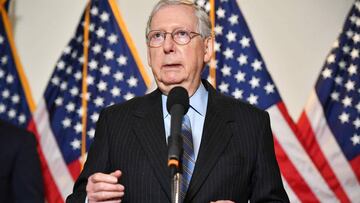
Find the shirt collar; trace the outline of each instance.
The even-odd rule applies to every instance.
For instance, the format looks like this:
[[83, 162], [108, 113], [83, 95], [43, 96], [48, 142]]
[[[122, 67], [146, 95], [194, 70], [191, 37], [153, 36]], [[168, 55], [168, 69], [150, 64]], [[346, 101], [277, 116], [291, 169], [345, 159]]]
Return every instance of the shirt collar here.
[[[203, 104], [207, 104], [208, 93], [206, 89], [202, 83], [201, 82], [198, 88], [194, 94], [189, 98], [190, 108], [192, 109], [198, 114], [204, 117], [206, 113], [206, 107], [208, 106]], [[166, 95], [162, 94], [162, 104], [164, 120], [168, 115], [169, 117], [169, 112], [168, 112], [166, 107], [167, 97]]]

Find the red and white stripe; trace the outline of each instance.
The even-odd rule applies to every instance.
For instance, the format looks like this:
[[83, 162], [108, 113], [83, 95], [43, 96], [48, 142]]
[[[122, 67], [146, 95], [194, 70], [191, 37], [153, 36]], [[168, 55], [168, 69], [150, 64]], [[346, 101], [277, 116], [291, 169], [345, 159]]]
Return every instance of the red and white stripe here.
[[320, 103], [315, 90], [313, 90], [304, 111], [301, 116], [298, 123], [298, 127], [301, 132], [299, 139], [300, 140], [324, 178], [326, 182], [334, 192], [339, 200], [342, 202], [360, 202], [360, 191], [359, 178], [349, 162], [348, 162], [329, 127], [326, 120], [321, 103]]
[[292, 191], [287, 190], [289, 197], [295, 199], [290, 199], [291, 202], [340, 202], [336, 199], [334, 199], [334, 194], [325, 181], [299, 141], [297, 137], [297, 129], [295, 125], [288, 114], [286, 109], [282, 102], [267, 109], [270, 115], [272, 129], [274, 136], [274, 140], [276, 155], [282, 175], [286, 181], [286, 185], [292, 189]]
[[282, 175], [282, 180], [283, 184], [288, 196], [291, 201], [291, 203], [301, 203], [300, 199], [298, 197], [292, 189], [287, 182], [286, 177], [285, 179]]
[[[58, 197], [56, 201], [57, 202], [64, 202], [66, 198], [72, 191], [74, 180], [69, 170], [67, 165], [64, 160], [51, 128], [49, 121], [49, 117], [46, 106], [45, 101], [42, 99], [39, 103], [38, 107], [34, 114], [34, 120], [39, 137], [39, 141], [41, 149], [44, 155], [45, 161], [49, 168], [51, 176], [60, 194], [49, 194], [50, 196], [53, 195], [55, 196], [60, 195], [62, 201]], [[47, 197], [47, 199], [55, 199], [52, 197]]]

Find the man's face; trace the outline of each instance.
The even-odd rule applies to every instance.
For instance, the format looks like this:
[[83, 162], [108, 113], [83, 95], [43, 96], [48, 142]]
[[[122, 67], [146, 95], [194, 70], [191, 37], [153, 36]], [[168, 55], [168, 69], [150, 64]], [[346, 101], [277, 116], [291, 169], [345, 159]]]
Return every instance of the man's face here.
[[[148, 63], [151, 68], [158, 86], [163, 93], [166, 94], [175, 86], [181, 86], [188, 90], [190, 96], [195, 92], [199, 85], [201, 80], [201, 73], [205, 63], [210, 62], [212, 51], [212, 45], [211, 40], [208, 39], [204, 40], [201, 36], [197, 36], [191, 39], [189, 43], [185, 45], [180, 45], [176, 44], [168, 33], [162, 46], [154, 48], [148, 46]], [[183, 5], [173, 5], [163, 7], [155, 13], [150, 26], [151, 30], [160, 30], [171, 33], [177, 29], [184, 29], [189, 31], [198, 32], [197, 27], [197, 20], [194, 13], [194, 9], [189, 6]]]

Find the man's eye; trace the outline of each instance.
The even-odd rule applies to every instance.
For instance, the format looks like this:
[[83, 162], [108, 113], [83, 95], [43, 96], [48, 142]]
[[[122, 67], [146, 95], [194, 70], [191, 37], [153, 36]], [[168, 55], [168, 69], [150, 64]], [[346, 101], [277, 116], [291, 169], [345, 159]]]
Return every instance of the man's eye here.
[[162, 34], [160, 32], [158, 33], [154, 33], [151, 38], [153, 39], [157, 39], [162, 38]]
[[177, 31], [175, 34], [176, 36], [181, 37], [187, 37], [188, 35], [189, 34], [185, 31], [179, 30], [181, 31]]

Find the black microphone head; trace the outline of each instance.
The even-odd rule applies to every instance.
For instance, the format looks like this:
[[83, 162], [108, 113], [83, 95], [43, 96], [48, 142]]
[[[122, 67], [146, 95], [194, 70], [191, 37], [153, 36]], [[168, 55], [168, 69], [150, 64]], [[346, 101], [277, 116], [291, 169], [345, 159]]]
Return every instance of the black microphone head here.
[[180, 104], [184, 109], [184, 114], [186, 114], [189, 108], [189, 98], [188, 93], [186, 89], [180, 86], [178, 86], [171, 89], [168, 95], [167, 102], [167, 109], [169, 113], [171, 112], [171, 108], [176, 104]]

